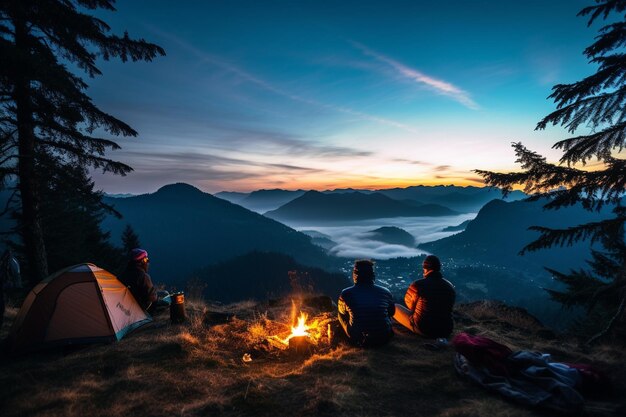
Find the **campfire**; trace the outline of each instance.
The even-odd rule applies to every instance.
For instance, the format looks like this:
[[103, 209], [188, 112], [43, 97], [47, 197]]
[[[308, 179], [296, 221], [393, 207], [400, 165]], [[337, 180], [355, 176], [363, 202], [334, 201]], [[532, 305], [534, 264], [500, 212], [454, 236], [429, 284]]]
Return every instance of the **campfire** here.
[[308, 314], [302, 311], [298, 311], [296, 303], [292, 301], [291, 323], [284, 326], [291, 329], [290, 333], [284, 332], [267, 337], [267, 341], [273, 347], [282, 350], [286, 350], [296, 353], [303, 353], [310, 352], [322, 344], [327, 345], [331, 343], [332, 336], [329, 323], [330, 321], [328, 315], [321, 315], [310, 320]]
[[307, 331], [310, 327], [306, 324], [306, 320], [308, 317], [308, 315], [302, 312], [298, 318], [298, 322], [297, 326], [291, 328], [291, 333], [284, 341], [285, 344], [289, 344], [290, 340], [294, 337], [308, 337], [310, 336]]

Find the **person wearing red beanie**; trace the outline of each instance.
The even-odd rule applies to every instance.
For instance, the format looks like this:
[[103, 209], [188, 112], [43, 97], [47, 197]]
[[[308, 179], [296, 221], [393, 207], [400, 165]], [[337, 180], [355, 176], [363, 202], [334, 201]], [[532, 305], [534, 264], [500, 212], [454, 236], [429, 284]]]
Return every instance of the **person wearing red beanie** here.
[[144, 249], [137, 248], [130, 250], [129, 259], [126, 268], [119, 278], [122, 283], [129, 288], [135, 299], [144, 310], [148, 310], [152, 304], [157, 300], [157, 292], [153, 285], [150, 275], [148, 274], [149, 264], [148, 252]]

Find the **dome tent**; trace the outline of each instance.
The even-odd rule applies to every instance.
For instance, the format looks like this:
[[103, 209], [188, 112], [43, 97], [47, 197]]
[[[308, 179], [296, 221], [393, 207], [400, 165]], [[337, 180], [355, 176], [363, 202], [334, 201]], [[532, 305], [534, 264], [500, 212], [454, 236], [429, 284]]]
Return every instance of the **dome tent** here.
[[111, 273], [92, 264], [79, 264], [60, 271], [48, 277], [34, 287], [27, 296], [18, 314], [9, 334], [9, 346], [14, 352], [31, 350], [60, 345], [107, 342], [119, 340], [130, 331], [152, 320], [150, 316], [140, 307], [129, 290]]

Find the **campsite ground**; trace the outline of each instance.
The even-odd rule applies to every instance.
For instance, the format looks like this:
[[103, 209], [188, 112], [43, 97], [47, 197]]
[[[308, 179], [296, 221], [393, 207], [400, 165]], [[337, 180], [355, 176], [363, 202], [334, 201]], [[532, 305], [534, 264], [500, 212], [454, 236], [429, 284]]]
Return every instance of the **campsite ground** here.
[[[5, 416], [244, 416], [248, 415], [263, 416], [412, 416], [417, 415], [448, 416], [533, 416], [540, 412], [509, 403], [457, 377], [452, 364], [453, 350], [430, 351], [424, 348], [423, 340], [397, 327], [394, 341], [382, 348], [362, 350], [339, 343], [306, 357], [291, 356], [281, 351], [263, 351], [259, 346], [284, 308], [246, 302], [228, 306], [207, 306], [199, 302], [188, 305], [188, 323], [180, 325], [170, 325], [166, 313], [157, 316], [154, 323], [116, 343], [62, 352], [53, 352], [17, 357], [4, 357], [0, 363], [0, 415]], [[516, 349], [530, 349], [551, 353], [557, 361], [592, 362], [610, 373], [616, 386], [612, 397], [588, 404], [587, 415], [624, 415], [626, 400], [626, 366], [623, 348], [605, 345], [585, 354], [574, 341], [557, 338], [522, 312], [489, 303], [476, 303], [458, 307], [457, 331], [466, 331], [487, 336]], [[210, 309], [235, 314], [235, 318], [224, 324], [207, 324], [206, 314]], [[0, 336], [5, 337], [17, 309], [10, 309]], [[244, 353], [251, 353], [252, 362], [242, 361]]]

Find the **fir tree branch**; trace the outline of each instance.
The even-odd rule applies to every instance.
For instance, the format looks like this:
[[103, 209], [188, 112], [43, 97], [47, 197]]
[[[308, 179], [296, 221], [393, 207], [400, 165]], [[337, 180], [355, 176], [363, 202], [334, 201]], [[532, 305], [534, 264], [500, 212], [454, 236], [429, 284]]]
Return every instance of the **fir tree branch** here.
[[[624, 68], [624, 55], [620, 54], [619, 56], [597, 58], [600, 68], [596, 73], [572, 84], [560, 84], [553, 87], [553, 93], [549, 96], [557, 105], [557, 109], [542, 119], [536, 126], [536, 130], [543, 130], [549, 125], [564, 125], [572, 134], [584, 121], [590, 121], [595, 128], [603, 122], [610, 122], [611, 118], [619, 111], [624, 100], [624, 91], [620, 89], [626, 79], [626, 68]], [[601, 92], [617, 88], [615, 92]], [[612, 103], [616, 107], [607, 107], [608, 103]]]
[[9, 212], [13, 200], [17, 194], [18, 193], [18, 189], [16, 188], [14, 188], [6, 203], [4, 208], [2, 212], [0, 212], [0, 217], [2, 217]]
[[570, 165], [579, 162], [585, 163], [596, 155], [600, 159], [606, 160], [610, 158], [611, 151], [615, 149], [619, 151], [623, 149], [626, 142], [626, 121], [608, 127], [601, 131], [588, 135], [579, 136], [566, 139], [555, 143], [551, 148], [564, 150], [564, 154], [559, 161]]
[[614, 315], [612, 316], [607, 325], [603, 330], [592, 337], [586, 342], [586, 346], [590, 346], [594, 344], [602, 338], [609, 334], [623, 314], [626, 306], [626, 296], [623, 295], [621, 298], [621, 301]]
[[545, 227], [535, 226], [530, 227], [529, 230], [540, 232], [541, 236], [536, 240], [525, 246], [518, 254], [524, 255], [525, 253], [556, 246], [562, 247], [565, 246], [571, 246], [579, 240], [589, 240], [592, 244], [598, 241], [613, 228], [622, 227], [626, 221], [625, 217], [618, 217], [596, 222], [592, 222], [563, 229], [554, 229]]
[[624, 12], [626, 9], [626, 1], [622, 0], [605, 0], [599, 4], [594, 6], [590, 6], [583, 9], [578, 13], [578, 16], [585, 16], [590, 15], [588, 22], [588, 26], [591, 26], [596, 19], [600, 17], [604, 19], [608, 17], [610, 13], [614, 11], [620, 13]]
[[111, 172], [123, 176], [132, 171], [131, 167], [123, 163], [114, 161], [110, 159], [96, 156], [85, 152], [83, 148], [78, 147], [66, 142], [50, 140], [40, 140], [39, 143], [52, 148], [72, 158], [74, 158], [83, 164], [91, 166], [97, 169], [101, 169], [105, 172]]
[[585, 49], [584, 54], [589, 58], [606, 53], [612, 50], [626, 46], [626, 22], [616, 22], [603, 27], [598, 31], [602, 34], [597, 39], [597, 41]]
[[15, 154], [11, 154], [0, 160], [0, 165], [3, 165], [13, 159], [18, 159], [19, 157], [19, 155]]
[[517, 158], [516, 162], [521, 164], [524, 171], [511, 173], [501, 173], [479, 170], [473, 170], [483, 177], [487, 185], [501, 188], [506, 196], [516, 184], [524, 185], [523, 191], [531, 196], [529, 200], [534, 201], [544, 198], [549, 200], [544, 208], [555, 209], [565, 206], [570, 206], [579, 202], [583, 202], [583, 207], [589, 210], [599, 210], [606, 204], [610, 203], [615, 204], [621, 200], [626, 184], [626, 161], [615, 158], [608, 158], [605, 162], [606, 169], [595, 171], [587, 171], [567, 166], [562, 166], [551, 164], [538, 154], [527, 149], [520, 143], [513, 144]]

